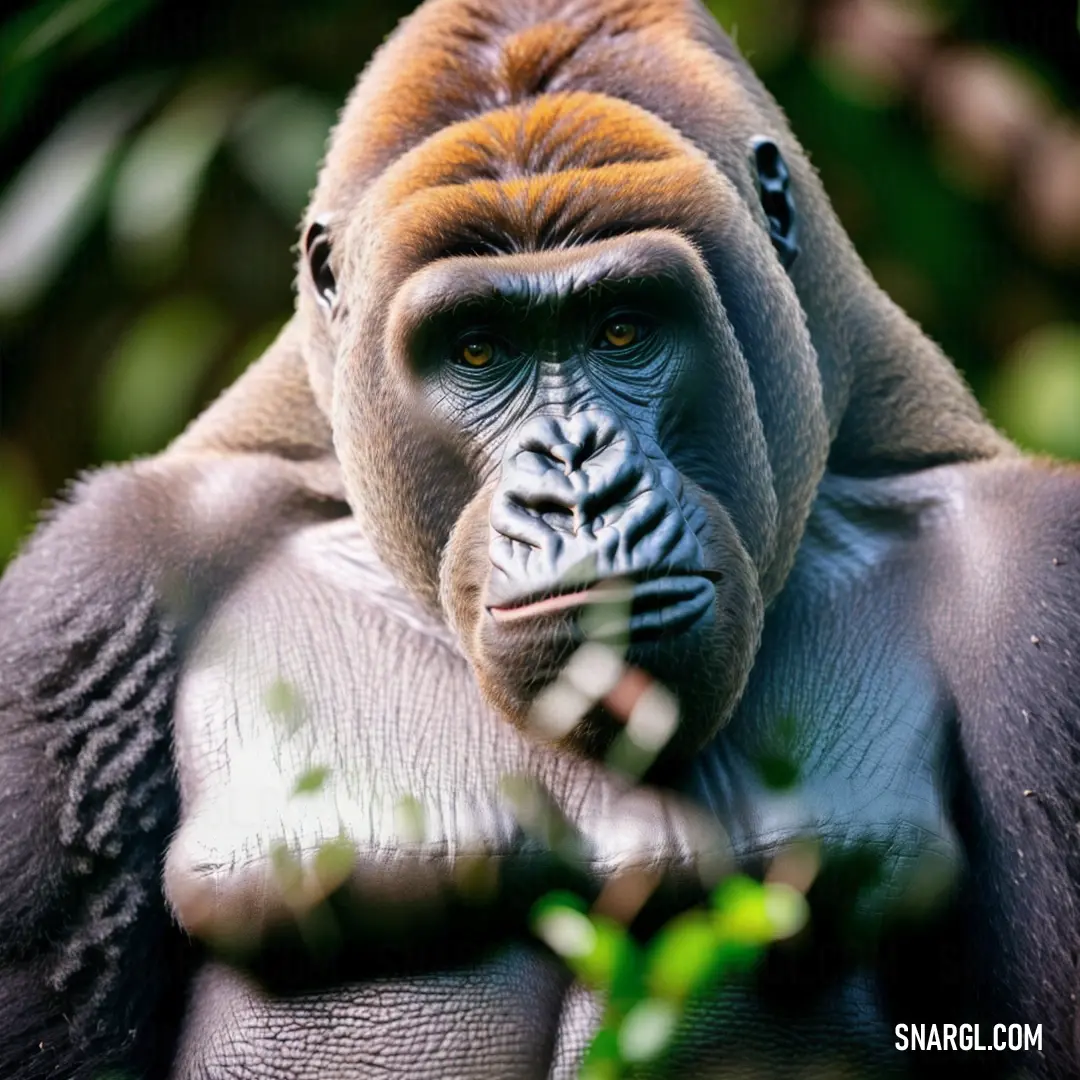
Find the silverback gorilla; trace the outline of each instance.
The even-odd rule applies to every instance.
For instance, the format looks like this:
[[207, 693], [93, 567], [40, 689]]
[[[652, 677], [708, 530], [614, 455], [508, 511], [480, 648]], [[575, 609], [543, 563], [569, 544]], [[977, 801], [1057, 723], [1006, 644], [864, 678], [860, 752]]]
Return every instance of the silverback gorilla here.
[[[696, 901], [702, 868], [726, 852], [752, 874], [801, 837], [818, 837], [824, 854], [807, 933], [695, 1007], [666, 1059], [640, 1076], [927, 1076], [934, 1072], [1072, 1077], [1080, 926], [1080, 472], [1024, 458], [988, 424], [949, 361], [868, 277], [776, 105], [697, 0], [429, 0], [378, 52], [343, 112], [303, 228], [296, 315], [266, 354], [162, 455], [86, 476], [50, 514], [0, 584], [0, 1077], [12, 1078], [572, 1078], [598, 1019], [599, 1004], [528, 931], [529, 904], [558, 883], [593, 895], [636, 868], [655, 875], [654, 925]], [[618, 722], [602, 703], [557, 736], [532, 731], [529, 717], [583, 638], [585, 616], [615, 589], [627, 604], [628, 661], [668, 686], [679, 704], [678, 728], [641, 784], [604, 760]], [[1042, 1048], [1027, 1053], [914, 1056], [894, 1049], [894, 1023], [1042, 1025]], [[507, 798], [506, 777], [526, 778], [578, 840], [576, 864], [539, 841]], [[759, 768], [781, 728], [799, 753], [796, 783], [781, 790]], [[940, 898], [919, 918], [889, 914], [929, 862]], [[842, 913], [856, 907], [879, 932], [853, 942]], [[849, 867], [870, 850], [874, 882], [857, 885]], [[399, 813], [407, 797], [424, 808], [419, 831]]]

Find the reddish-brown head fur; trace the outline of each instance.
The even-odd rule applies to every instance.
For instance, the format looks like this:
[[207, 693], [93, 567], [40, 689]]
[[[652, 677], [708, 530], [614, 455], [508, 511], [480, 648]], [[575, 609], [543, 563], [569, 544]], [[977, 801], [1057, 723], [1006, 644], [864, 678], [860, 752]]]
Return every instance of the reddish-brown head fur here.
[[[792, 276], [815, 341], [835, 459], [861, 469], [892, 469], [898, 461], [955, 459], [1003, 452], [1005, 445], [983, 421], [975, 403], [941, 352], [875, 287], [838, 224], [818, 180], [774, 102], [699, 0], [431, 0], [419, 8], [376, 55], [344, 110], [312, 204], [312, 216], [355, 205], [360, 193], [410, 149], [464, 121], [482, 124], [518, 105], [531, 115], [524, 128], [548, 143], [555, 134], [567, 143], [547, 159], [516, 150], [502, 162], [496, 179], [504, 180], [510, 159], [529, 176], [595, 164], [589, 130], [552, 124], [548, 110], [561, 111], [559, 94], [591, 93], [597, 109], [607, 102], [612, 111], [602, 140], [611, 164], [667, 159], [657, 129], [640, 118], [623, 124], [615, 118], [623, 103], [637, 106], [703, 153], [749, 202], [755, 197], [753, 182], [745, 166], [747, 139], [766, 131], [778, 141], [792, 170], [799, 203], [803, 208], [802, 251]], [[469, 165], [458, 160], [461, 144], [433, 170], [439, 176]]]

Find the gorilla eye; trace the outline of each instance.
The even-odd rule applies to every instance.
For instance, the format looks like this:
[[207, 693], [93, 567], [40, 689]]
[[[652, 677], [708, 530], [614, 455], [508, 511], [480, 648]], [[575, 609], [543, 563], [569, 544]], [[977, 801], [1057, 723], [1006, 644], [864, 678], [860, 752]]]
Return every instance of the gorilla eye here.
[[325, 225], [321, 223], [315, 223], [309, 229], [306, 235], [304, 244], [311, 275], [320, 304], [329, 310], [333, 307], [337, 299], [336, 279], [329, 265], [331, 248]]
[[614, 348], [626, 348], [639, 339], [639, 328], [632, 322], [622, 319], [616, 319], [608, 322], [603, 328], [603, 342]]
[[752, 142], [761, 203], [769, 223], [770, 238], [783, 266], [788, 270], [797, 257], [799, 250], [797, 225], [794, 201], [791, 190], [790, 174], [779, 148], [772, 140], [760, 138]]
[[478, 368], [486, 366], [491, 362], [494, 356], [494, 346], [489, 340], [481, 339], [470, 339], [462, 342], [460, 348], [460, 359], [470, 366]]

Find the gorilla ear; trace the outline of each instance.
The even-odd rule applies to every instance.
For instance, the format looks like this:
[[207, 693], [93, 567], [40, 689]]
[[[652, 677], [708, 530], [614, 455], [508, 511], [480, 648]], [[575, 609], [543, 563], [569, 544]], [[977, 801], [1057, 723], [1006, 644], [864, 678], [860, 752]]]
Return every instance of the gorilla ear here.
[[304, 249], [308, 264], [310, 275], [320, 304], [328, 310], [332, 310], [337, 300], [336, 280], [330, 265], [331, 246], [325, 223], [318, 220], [310, 226], [304, 237]]
[[794, 202], [791, 191], [790, 174], [779, 148], [772, 140], [761, 137], [752, 141], [751, 145], [753, 153], [761, 202], [769, 223], [771, 240], [785, 269], [789, 269], [799, 253], [797, 220]]

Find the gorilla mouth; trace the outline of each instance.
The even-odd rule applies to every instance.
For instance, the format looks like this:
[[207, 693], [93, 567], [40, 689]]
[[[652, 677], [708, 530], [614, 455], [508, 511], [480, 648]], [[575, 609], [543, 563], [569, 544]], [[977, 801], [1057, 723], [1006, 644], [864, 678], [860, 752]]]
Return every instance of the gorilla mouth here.
[[599, 580], [584, 588], [577, 587], [563, 592], [552, 590], [532, 595], [512, 604], [488, 607], [491, 616], [497, 624], [510, 625], [564, 614], [590, 607], [610, 606], [627, 609], [628, 614], [614, 614], [610, 630], [620, 635], [628, 629], [634, 638], [665, 633], [680, 633], [690, 628], [712, 609], [715, 599], [716, 584], [723, 577], [719, 572], [700, 570], [638, 580], [631, 577], [623, 577]]

